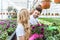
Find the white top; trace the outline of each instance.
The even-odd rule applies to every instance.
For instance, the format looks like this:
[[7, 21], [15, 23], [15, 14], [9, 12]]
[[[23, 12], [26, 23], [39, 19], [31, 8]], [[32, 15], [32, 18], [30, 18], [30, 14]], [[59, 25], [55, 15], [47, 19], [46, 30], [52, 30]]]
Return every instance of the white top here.
[[33, 15], [31, 15], [30, 17], [30, 21], [29, 19], [31, 25], [35, 25], [38, 24], [38, 19], [33, 17]]
[[19, 37], [20, 36], [24, 36], [25, 34], [25, 32], [22, 24], [18, 23], [16, 30], [16, 32], [17, 40], [19, 40], [18, 36]]

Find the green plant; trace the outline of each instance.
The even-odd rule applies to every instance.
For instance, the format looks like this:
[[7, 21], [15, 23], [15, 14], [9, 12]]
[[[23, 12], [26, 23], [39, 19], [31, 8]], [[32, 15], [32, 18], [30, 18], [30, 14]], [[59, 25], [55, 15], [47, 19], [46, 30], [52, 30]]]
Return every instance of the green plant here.
[[0, 40], [6, 40], [8, 36], [8, 33], [5, 31], [1, 33], [3, 34], [0, 35]]
[[14, 30], [15, 29], [11, 27], [7, 29], [7, 32], [13, 32]]
[[56, 39], [52, 36], [49, 36], [49, 38], [48, 36], [46, 40], [54, 40]]
[[14, 28], [11, 27], [7, 29], [7, 32], [9, 36], [14, 32]]
[[2, 30], [2, 26], [0, 26], [0, 30]]
[[12, 6], [8, 6], [8, 8], [7, 9], [9, 13], [12, 9], [13, 11], [13, 7]]
[[55, 37], [59, 40], [60, 40], [60, 33], [54, 36]]

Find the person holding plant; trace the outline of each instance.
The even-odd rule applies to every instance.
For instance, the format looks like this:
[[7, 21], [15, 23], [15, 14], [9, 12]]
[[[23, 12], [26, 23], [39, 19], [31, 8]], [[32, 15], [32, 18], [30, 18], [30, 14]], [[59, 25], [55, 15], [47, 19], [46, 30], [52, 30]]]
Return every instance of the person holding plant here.
[[17, 40], [28, 40], [30, 35], [30, 28], [29, 17], [29, 13], [27, 9], [21, 9], [20, 13], [19, 11], [18, 22], [17, 20], [18, 24], [16, 30]]
[[37, 19], [40, 15], [42, 11], [42, 9], [41, 5], [38, 5], [35, 9], [31, 16], [30, 17], [30, 23], [31, 25], [35, 25], [39, 23], [39, 21]]

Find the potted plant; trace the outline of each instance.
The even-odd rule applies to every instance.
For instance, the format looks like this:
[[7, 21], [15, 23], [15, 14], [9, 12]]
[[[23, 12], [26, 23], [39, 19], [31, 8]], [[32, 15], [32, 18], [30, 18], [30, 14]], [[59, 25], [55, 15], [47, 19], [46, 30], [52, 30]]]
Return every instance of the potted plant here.
[[49, 16], [50, 16], [50, 13], [46, 14]]
[[8, 36], [8, 34], [5, 30], [4, 32], [2, 32], [0, 36], [0, 40], [6, 40]]
[[58, 16], [60, 14], [56, 13], [55, 12], [55, 16]]
[[50, 7], [50, 2], [44, 1], [42, 1], [42, 6], [41, 4], [42, 8], [43, 9], [49, 9]]
[[55, 3], [60, 3], [60, 0], [54, 0]]
[[44, 1], [50, 2], [52, 0], [41, 0]]
[[11, 36], [11, 35], [14, 31], [14, 28], [11, 27], [7, 29], [8, 35]]
[[43, 24], [39, 24], [32, 26], [32, 31], [31, 29], [32, 34], [29, 39], [30, 40], [43, 40], [44, 34], [44, 27], [47, 27]]

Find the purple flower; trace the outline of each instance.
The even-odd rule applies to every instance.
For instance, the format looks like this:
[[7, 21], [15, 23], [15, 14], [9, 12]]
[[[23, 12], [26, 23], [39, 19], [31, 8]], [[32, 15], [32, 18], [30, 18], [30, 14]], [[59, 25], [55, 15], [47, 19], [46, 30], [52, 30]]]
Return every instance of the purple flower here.
[[43, 34], [39, 34], [39, 38], [43, 38]]
[[45, 33], [44, 32], [44, 28], [41, 28], [41, 34]]
[[7, 30], [10, 26], [10, 23], [7, 23], [6, 29], [7, 27]]
[[14, 29], [15, 25], [15, 24], [13, 24], [12, 26]]
[[0, 22], [1, 25], [4, 25], [4, 22]]
[[35, 29], [35, 26], [32, 26], [32, 29]]
[[15, 22], [18, 20], [13, 20]]
[[44, 28], [41, 28], [41, 31], [44, 31]]
[[41, 24], [41, 26], [44, 26], [44, 24]]
[[37, 26], [41, 26], [41, 24], [37, 24]]

